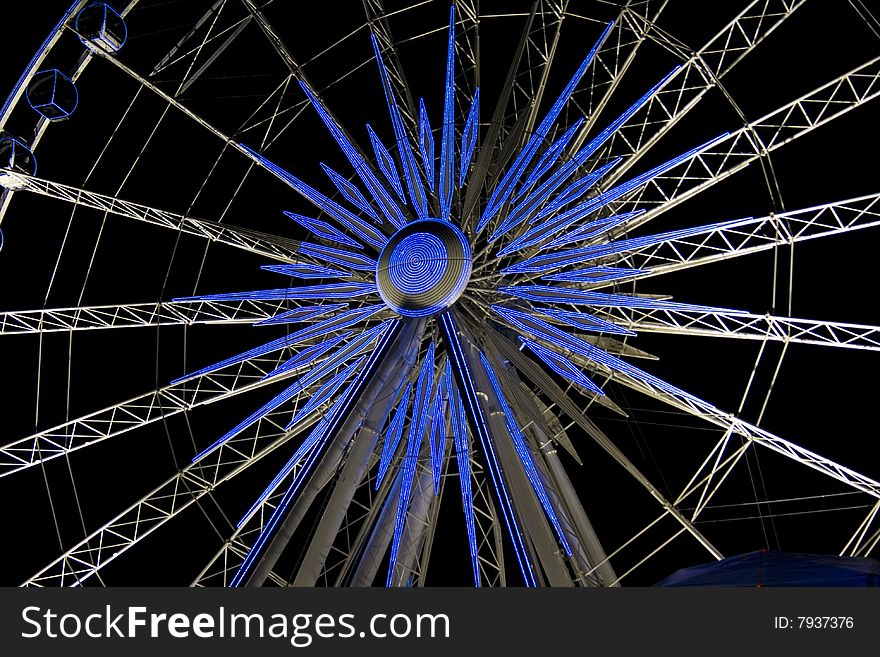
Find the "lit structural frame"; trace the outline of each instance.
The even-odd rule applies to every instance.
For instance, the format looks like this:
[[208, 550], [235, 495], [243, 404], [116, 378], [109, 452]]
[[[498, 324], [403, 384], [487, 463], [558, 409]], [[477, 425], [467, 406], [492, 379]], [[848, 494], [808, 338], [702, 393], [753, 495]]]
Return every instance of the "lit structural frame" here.
[[[227, 135], [179, 100], [208, 68], [193, 66], [170, 91], [128, 66], [122, 52], [92, 47], [69, 78], [73, 83], [91, 58], [126, 76], [304, 201], [284, 214], [310, 236], [299, 241], [165, 210], [4, 168], [0, 173], [4, 193], [1, 220], [15, 194], [27, 192], [128, 220], [205, 239], [257, 255], [270, 282], [260, 290], [216, 291], [162, 302], [4, 312], [0, 317], [4, 335], [200, 323], [253, 323], [254, 339], [217, 363], [201, 363], [154, 391], [0, 447], [0, 477], [41, 465], [171, 416], [245, 392], [258, 401], [221, 436], [206, 437], [180, 471], [26, 581], [29, 585], [79, 585], [201, 498], [278, 449], [286, 455], [282, 469], [261, 489], [230, 535], [193, 582], [197, 585], [425, 584], [439, 508], [451, 479], [465, 514], [460, 539], [476, 585], [614, 586], [679, 535], [688, 535], [716, 559], [723, 551], [695, 522], [751, 445], [762, 446], [869, 498], [872, 510], [843, 547], [850, 554], [868, 554], [878, 541], [879, 482], [720, 409], [627, 359], [648, 356], [636, 348], [638, 333], [657, 332], [880, 350], [879, 328], [753, 313], [621, 292], [618, 284], [877, 225], [877, 194], [802, 209], [651, 234], [643, 225], [771, 152], [878, 97], [880, 60], [873, 59], [754, 121], [691, 145], [652, 168], [636, 167], [641, 158], [745, 57], [804, 4], [795, 0], [751, 2], [697, 52], [665, 42], [682, 60], [608, 118], [603, 112], [646, 37], [666, 2], [630, 2], [592, 35], [593, 44], [575, 64], [555, 63], [567, 75], [557, 90], [549, 74], [557, 50], [541, 47], [558, 36], [564, 19], [581, 19], [564, 1], [535, 0], [494, 113], [481, 108], [477, 40], [481, 16], [476, 2], [454, 2], [446, 27], [445, 67], [435, 72], [440, 103], [412, 98], [382, 0], [365, 0], [369, 46], [389, 115], [354, 134], [341, 124], [256, 2], [241, 0], [246, 15], [231, 22], [219, 43], [195, 29], [158, 64], [157, 71], [187, 60], [186, 40], [223, 51], [246, 26], [261, 31], [289, 73], [300, 100], [325, 126], [352, 169], [340, 172], [322, 164], [327, 179], [310, 184], [293, 175], [289, 154]], [[678, 497], [667, 499], [573, 399], [621, 412], [615, 387], [630, 389], [714, 425], [723, 437]], [[606, 551], [557, 456], [557, 446], [579, 458], [562, 418], [573, 422], [649, 493], [673, 528], [670, 539], [629, 563], [619, 554], [643, 533]], [[282, 578], [273, 568], [323, 490], [329, 496], [292, 579]], [[43, 59], [86, 4], [78, 1], [61, 21], [2, 110], [3, 126]], [[216, 3], [201, 23], [222, 24], [226, 3]], [[35, 149], [47, 125], [40, 118], [28, 148]], [[274, 325], [287, 331], [283, 337], [263, 338]], [[118, 13], [124, 20], [138, 2], [131, 2]]]

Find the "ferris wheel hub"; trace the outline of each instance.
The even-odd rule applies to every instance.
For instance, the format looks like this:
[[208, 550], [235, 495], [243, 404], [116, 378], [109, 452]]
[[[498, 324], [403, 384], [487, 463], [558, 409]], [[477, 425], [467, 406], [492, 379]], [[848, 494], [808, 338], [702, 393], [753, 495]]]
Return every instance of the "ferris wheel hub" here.
[[458, 227], [449, 222], [438, 219], [426, 219], [407, 224], [392, 236], [381, 252], [376, 271], [376, 280], [379, 293], [388, 306], [400, 315], [411, 317], [425, 317], [439, 313], [449, 308], [461, 296], [469, 281], [472, 268], [472, 253], [469, 241]]

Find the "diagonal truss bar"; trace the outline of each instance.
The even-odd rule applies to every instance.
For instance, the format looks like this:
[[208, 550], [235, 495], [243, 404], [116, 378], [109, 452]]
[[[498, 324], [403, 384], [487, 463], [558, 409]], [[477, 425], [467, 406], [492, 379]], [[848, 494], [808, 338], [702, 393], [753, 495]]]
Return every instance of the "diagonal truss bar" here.
[[[570, 271], [562, 278], [544, 276], [548, 280], [563, 280], [582, 281], [584, 288], [600, 288], [623, 279], [640, 279], [762, 251], [786, 244], [839, 234], [880, 224], [880, 193], [864, 196], [763, 217], [741, 219], [663, 233], [541, 254], [515, 264], [505, 270], [506, 275], [524, 274], [531, 278], [573, 265], [590, 264], [587, 269]], [[590, 272], [613, 264], [618, 275], [607, 278], [585, 276]], [[603, 226], [597, 232], [605, 232], [611, 228]]]
[[625, 197], [609, 209], [614, 214], [647, 206], [655, 206], [625, 227], [629, 230], [648, 221], [738, 172], [767, 154], [869, 102], [880, 96], [880, 57], [877, 57], [814, 90], [727, 135], [705, 150], [692, 154], [670, 170], [647, 181], [644, 187]]
[[667, 384], [661, 387], [650, 381], [636, 378], [630, 374], [610, 368], [564, 348], [555, 348], [580, 365], [589, 369], [601, 371], [617, 382], [694, 416], [773, 451], [876, 498], [880, 498], [880, 483], [866, 476], [774, 434], [724, 411], [701, 399]]
[[790, 342], [880, 351], [880, 326], [839, 323], [774, 316], [769, 314], [761, 315], [719, 310], [694, 311], [670, 309], [649, 309], [616, 307], [605, 309], [610, 319], [620, 326], [639, 332], [662, 333]]
[[[615, 132], [606, 154], [609, 159], [624, 157], [626, 161], [609, 178], [609, 185], [621, 177], [702, 99], [704, 95], [718, 85], [720, 80], [797, 10], [807, 0], [753, 0], [698, 51], [691, 54], [681, 68], [670, 77], [642, 110]], [[682, 46], [676, 41], [669, 46], [678, 52]], [[665, 36], [661, 33], [656, 36], [662, 42]]]
[[0, 447], [0, 477], [43, 463], [196, 407], [225, 400], [233, 396], [265, 386], [298, 373], [307, 365], [317, 366], [324, 361], [306, 362], [269, 379], [267, 375], [274, 371], [294, 353], [287, 347], [272, 357], [257, 357], [183, 381], [166, 386], [40, 432]]
[[4, 312], [0, 314], [0, 335], [13, 334], [27, 334], [145, 326], [242, 323], [254, 323], [267, 320], [291, 310], [292, 303], [287, 301], [242, 300], [233, 302], [182, 301], [78, 307]]
[[[249, 434], [232, 440], [216, 449], [202, 460], [189, 464], [72, 548], [25, 582], [23, 586], [78, 586], [171, 519], [177, 516], [221, 484], [236, 476], [288, 441], [294, 435], [314, 424], [321, 414], [317, 411], [290, 432], [282, 428], [284, 423], [268, 418], [253, 435]], [[303, 466], [297, 464], [294, 475]]]
[[259, 232], [186, 216], [47, 180], [0, 168], [0, 186], [18, 191], [23, 190], [80, 206], [166, 228], [218, 242], [273, 260], [294, 263], [305, 259], [298, 252], [299, 242]]

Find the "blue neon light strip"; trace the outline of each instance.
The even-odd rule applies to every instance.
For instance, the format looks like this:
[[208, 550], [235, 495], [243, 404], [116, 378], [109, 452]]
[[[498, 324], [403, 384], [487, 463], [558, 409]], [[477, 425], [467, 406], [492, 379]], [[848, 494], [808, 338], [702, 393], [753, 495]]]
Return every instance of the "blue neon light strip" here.
[[[237, 587], [241, 585], [262, 551], [291, 502], [322, 452], [322, 448], [327, 438], [331, 422], [321, 422], [317, 426], [309, 440], [312, 449], [298, 473], [293, 479], [284, 495], [274, 510], [268, 521], [233, 578], [230, 581], [229, 587]], [[284, 474], [288, 474], [298, 462], [291, 459], [290, 466]], [[263, 498], [267, 497], [270, 493], [267, 488]], [[258, 501], [254, 506], [258, 506], [262, 502]]]
[[381, 250], [388, 238], [380, 231], [370, 224], [313, 188], [306, 183], [246, 146], [239, 144], [243, 148], [265, 168], [287, 184], [317, 207], [325, 212], [332, 218], [346, 231], [350, 232], [359, 239], [375, 248]]
[[452, 377], [451, 362], [447, 361], [446, 381], [449, 403], [451, 408], [455, 447], [466, 526], [471, 563], [475, 586], [481, 586], [481, 579], [476, 534], [470, 460], [470, 447], [464, 408], [459, 394]]
[[345, 250], [307, 242], [301, 242], [299, 246], [298, 252], [304, 255], [313, 257], [317, 259], [322, 260], [360, 271], [375, 271], [376, 265], [376, 261], [370, 257], [357, 253]]
[[383, 86], [391, 120], [397, 143], [403, 171], [410, 197], [419, 219], [424, 219], [428, 217], [427, 197], [422, 187], [418, 169], [409, 139], [395, 99], [394, 94], [375, 34], [371, 33], [371, 39]]
[[362, 249], [363, 245], [349, 237], [342, 232], [325, 221], [301, 215], [288, 211], [284, 211], [285, 215], [319, 237], [338, 243]]
[[[583, 263], [586, 255], [584, 247], [575, 249], [537, 255], [514, 264], [501, 271], [506, 274], [529, 273], [544, 273], [570, 265]], [[606, 233], [618, 226], [644, 213], [644, 209], [603, 218], [588, 223], [552, 241], [547, 245], [559, 245], [593, 237]]]
[[516, 184], [529, 165], [574, 91], [613, 26], [613, 21], [606, 28], [590, 52], [575, 73], [532, 136], [492, 194], [477, 226], [477, 230], [482, 230], [499, 211], [511, 195]]
[[545, 217], [554, 214], [566, 205], [568, 205], [582, 197], [585, 193], [591, 189], [595, 183], [603, 177], [620, 162], [622, 158], [616, 158], [601, 167], [595, 171], [573, 182], [559, 193], [556, 198], [533, 217], [532, 221], [539, 221]]
[[478, 87], [475, 91], [472, 103], [464, 129], [462, 134], [460, 172], [459, 173], [459, 187], [463, 186], [468, 171], [479, 133], [479, 109], [480, 91]]
[[435, 346], [432, 341], [428, 347], [417, 382], [412, 418], [410, 423], [395, 521], [386, 586], [391, 586], [403, 531], [406, 523], [406, 518], [412, 492], [413, 483], [423, 436], [429, 421], [429, 410], [432, 398]]
[[[304, 328], [297, 332], [300, 341], [313, 337], [322, 336], [330, 332], [342, 329], [365, 320], [383, 309], [385, 304], [376, 304], [356, 308], [340, 313], [313, 326]], [[287, 323], [286, 313], [269, 320], [264, 320], [261, 324]], [[348, 304], [333, 304], [344, 309]]]
[[494, 305], [490, 308], [507, 323], [524, 334], [549, 344], [556, 348], [569, 350], [612, 370], [629, 376], [643, 383], [679, 397], [692, 398], [687, 393], [669, 384], [583, 340], [528, 314]]
[[713, 307], [674, 302], [646, 297], [640, 297], [628, 295], [612, 294], [589, 290], [570, 289], [563, 287], [532, 285], [525, 286], [510, 286], [497, 288], [500, 293], [539, 303], [555, 304], [587, 304], [594, 307], [622, 307], [673, 310], [695, 312], [712, 312], [720, 309]]
[[486, 463], [490, 476], [514, 550], [526, 586], [536, 586], [537, 582], [524, 540], [518, 525], [512, 502], [505, 486], [502, 473], [478, 396], [458, 335], [454, 320], [448, 311], [439, 316], [451, 362], [458, 374], [458, 379], [463, 388], [463, 397], [469, 410], [486, 459]]
[[298, 307], [277, 315], [265, 320], [255, 323], [255, 325], [260, 325], [282, 323], [294, 323], [308, 321], [335, 311], [346, 308], [348, 304], [340, 303], [327, 304]]
[[305, 405], [299, 409], [287, 426], [292, 426], [304, 419], [307, 415], [330, 399], [364, 362], [366, 356], [361, 356], [324, 384], [313, 394]]
[[538, 161], [518, 192], [513, 197], [514, 203], [533, 186], [543, 174], [555, 164], [564, 151], [568, 144], [586, 120], [582, 116], [564, 132], [547, 150]]
[[407, 413], [411, 399], [413, 386], [411, 382], [409, 382], [399, 403], [385, 435], [385, 439], [380, 457], [380, 461], [378, 473], [375, 485], [377, 491], [382, 482], [390, 464], [391, 460], [396, 452], [402, 436]]
[[407, 221], [400, 208], [376, 177], [366, 162], [357, 150], [350, 142], [319, 100], [301, 80], [299, 83], [304, 92], [323, 121], [377, 204], [383, 216], [391, 223], [399, 228], [403, 226]]
[[444, 107], [440, 165], [440, 176], [438, 193], [440, 201], [440, 218], [445, 221], [449, 221], [452, 206], [455, 147], [455, 122], [454, 117], [455, 83], [455, 7], [453, 4], [450, 9], [446, 67], [446, 79], [444, 97]]
[[752, 218], [747, 218], [699, 226], [657, 234], [615, 241], [613, 243], [588, 246], [580, 250], [585, 260], [594, 260], [626, 253], [665, 242], [679, 240], [698, 235], [737, 226], [752, 221]]
[[357, 400], [365, 382], [374, 369], [376, 362], [385, 355], [386, 346], [396, 334], [397, 320], [391, 320], [388, 330], [371, 355], [366, 365], [334, 405], [329, 415], [320, 422], [313, 432], [316, 436], [314, 447], [260, 534], [236, 574], [230, 582], [230, 587], [236, 587], [241, 584], [249, 571], [258, 558], [277, 525], [286, 514], [286, 510], [314, 465], [323, 452], [329, 438], [333, 436], [342, 418], [346, 417], [351, 404]]
[[406, 202], [404, 190], [393, 158], [378, 136], [375, 132], [370, 124], [367, 124], [367, 131], [376, 156], [379, 167], [386, 179], [397, 194], [401, 201]]
[[337, 269], [302, 263], [294, 264], [272, 265], [261, 266], [261, 269], [289, 276], [294, 278], [307, 279], [340, 278], [345, 278], [351, 276], [351, 272], [347, 272]]
[[443, 406], [445, 396], [444, 385], [445, 379], [441, 378], [438, 386], [438, 390], [435, 396], [431, 418], [431, 427], [429, 441], [434, 490], [435, 495], [439, 495], [440, 483], [446, 439]]
[[363, 212], [375, 220], [381, 222], [380, 217], [365, 198], [357, 187], [331, 168], [323, 163], [320, 163], [320, 165], [336, 187], [346, 200]]
[[278, 367], [264, 376], [263, 380], [301, 369], [308, 366], [342, 341], [348, 338], [352, 335], [353, 331], [347, 331], [305, 349], [286, 361]]
[[[257, 410], [236, 425], [208, 447], [193, 458], [193, 462], [200, 460], [209, 453], [261, 419], [288, 401], [311, 385], [318, 382], [327, 374], [350, 359], [363, 353], [378, 336], [388, 328], [389, 323], [391, 320], [362, 334], [352, 341], [341, 348], [315, 368], [300, 378]], [[287, 429], [294, 425], [293, 421], [288, 424]]]
[[[539, 208], [585, 161], [584, 151], [580, 151], [573, 159], [561, 167], [524, 200], [517, 206], [513, 208], [505, 219], [489, 238], [491, 243], [520, 224]], [[621, 160], [618, 158], [574, 182], [538, 214], [536, 218], [553, 214], [561, 207], [587, 191], [612, 168]]]
[[290, 473], [311, 451], [322, 437], [328, 423], [326, 419], [322, 419], [310, 433], [293, 455], [247, 511], [240, 519], [237, 525], [239, 529], [277, 488]]
[[419, 123], [420, 149], [426, 178], [429, 190], [434, 193], [436, 183], [435, 178], [435, 148], [433, 134], [428, 114], [425, 106], [424, 99], [420, 99], [419, 104]]
[[568, 557], [572, 557], [572, 550], [559, 521], [557, 514], [548, 496], [533, 459], [531, 451], [517, 423], [512, 409], [508, 404], [496, 375], [485, 355], [481, 353], [480, 358], [489, 378], [503, 412], [504, 420], [528, 479], [556, 533], [559, 541]]
[[728, 138], [726, 133], [662, 164], [575, 207], [570, 210], [536, 225], [499, 252], [499, 257], [504, 256], [547, 241], [557, 234], [589, 214], [648, 183], [649, 181], [688, 160], [722, 140]]
[[310, 286], [227, 293], [179, 298], [175, 298], [174, 301], [222, 301], [245, 300], [273, 300], [296, 299], [310, 300], [315, 299], [347, 299], [377, 293], [377, 287], [374, 283], [345, 282]]
[[609, 267], [590, 267], [583, 269], [549, 275], [542, 277], [545, 280], [571, 282], [591, 282], [595, 283], [613, 281], [640, 275], [645, 273], [647, 270], [640, 269]]
[[601, 396], [605, 395], [601, 388], [596, 384], [579, 368], [567, 358], [548, 349], [536, 342], [520, 336], [520, 340], [539, 358], [551, 369], [562, 377], [583, 388]]
[[574, 312], [543, 308], [535, 309], [542, 314], [556, 319], [575, 328], [591, 332], [602, 333], [609, 333], [622, 335], [635, 336], [636, 333], [590, 314], [581, 312]]
[[[625, 213], [601, 218], [591, 221], [552, 240], [546, 244], [544, 250], [556, 248], [574, 243], [586, 241], [598, 236], [607, 234], [616, 228], [645, 213], [647, 209], [639, 209]], [[535, 256], [538, 259], [546, 256]]]

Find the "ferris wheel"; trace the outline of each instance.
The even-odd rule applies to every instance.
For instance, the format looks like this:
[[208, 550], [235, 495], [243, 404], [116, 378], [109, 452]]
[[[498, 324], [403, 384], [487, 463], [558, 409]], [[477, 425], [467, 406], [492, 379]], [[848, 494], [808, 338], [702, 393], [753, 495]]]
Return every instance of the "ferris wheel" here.
[[880, 334], [869, 276], [880, 202], [871, 166], [852, 153], [872, 153], [880, 87], [880, 41], [875, 19], [858, 0], [834, 8], [809, 0], [719, 2], [699, 17], [677, 0], [582, 1], [368, 0], [330, 9], [320, 22], [274, 0], [137, 1], [110, 3], [77, 0], [27, 65], [0, 113], [1, 272], [11, 282], [0, 307], [0, 354], [10, 371], [1, 454], [0, 485], [10, 507], [9, 574], [30, 587], [167, 582], [200, 586], [418, 586], [450, 583], [483, 586], [611, 586], [653, 583], [672, 569], [760, 547], [870, 557], [880, 539], [877, 433], [864, 381], [880, 360]]

